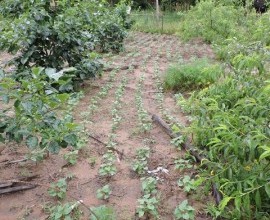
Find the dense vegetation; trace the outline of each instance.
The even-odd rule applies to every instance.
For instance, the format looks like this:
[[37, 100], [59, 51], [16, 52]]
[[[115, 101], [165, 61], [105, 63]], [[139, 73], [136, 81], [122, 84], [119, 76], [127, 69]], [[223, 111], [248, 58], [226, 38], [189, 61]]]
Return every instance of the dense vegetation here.
[[[222, 217], [229, 219], [269, 219], [270, 187], [270, 169], [269, 165], [270, 153], [269, 145], [270, 141], [269, 112], [270, 108], [269, 77], [269, 14], [256, 15], [254, 9], [250, 11], [242, 7], [237, 7], [230, 1], [220, 3], [212, 0], [206, 0], [199, 3], [185, 14], [180, 34], [185, 40], [200, 37], [213, 45], [219, 59], [225, 64], [224, 73], [213, 83], [203, 89], [192, 92], [191, 96], [187, 100], [180, 94], [179, 103], [183, 109], [192, 116], [192, 122], [187, 132], [193, 136], [193, 143], [198, 149], [206, 154], [208, 159], [203, 162], [203, 167], [208, 167], [207, 171], [202, 171], [201, 178], [210, 184], [215, 183], [222, 195], [223, 199], [217, 208], [210, 207], [209, 211], [215, 218]], [[193, 83], [195, 88], [201, 78], [208, 82], [207, 76], [198, 71], [197, 63], [191, 63], [187, 69], [186, 65], [178, 67], [178, 73], [177, 78], [173, 76], [177, 70], [169, 70], [165, 85], [172, 81], [180, 88], [189, 91], [193, 88], [184, 86], [186, 82]]]
[[98, 58], [98, 52], [119, 52], [122, 48], [126, 30], [132, 24], [127, 20], [125, 4], [120, 4], [114, 8], [110, 8], [107, 2], [97, 0], [85, 1], [58, 1], [44, 0], [29, 1], [7, 0], [0, 2], [1, 24], [0, 49], [14, 54], [14, 59], [7, 64], [12, 66], [13, 72], [0, 71], [0, 94], [2, 98], [0, 110], [0, 141], [15, 141], [20, 142], [25, 141], [27, 145], [36, 156], [32, 159], [41, 159], [46, 152], [58, 153], [61, 147], [73, 146], [77, 148], [81, 146], [78, 136], [79, 128], [73, 121], [71, 114], [72, 105], [80, 96], [64, 93], [74, 91], [78, 83], [99, 73], [102, 66]]

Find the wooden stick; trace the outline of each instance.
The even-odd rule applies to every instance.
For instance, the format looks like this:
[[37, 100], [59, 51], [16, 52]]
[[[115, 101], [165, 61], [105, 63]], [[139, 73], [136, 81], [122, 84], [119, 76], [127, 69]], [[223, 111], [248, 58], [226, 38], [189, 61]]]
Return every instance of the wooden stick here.
[[0, 165], [7, 165], [17, 163], [24, 162], [28, 160], [25, 158], [23, 159], [18, 160], [3, 162], [4, 163], [0, 163]]
[[104, 146], [108, 149], [113, 151], [119, 154], [119, 158], [120, 160], [124, 157], [124, 153], [122, 150], [122, 152], [112, 147], [108, 147], [106, 143], [103, 142], [97, 138], [89, 134], [88, 136]]
[[35, 185], [20, 185], [22, 186], [8, 187], [10, 188], [0, 189], [0, 195], [2, 194], [14, 192], [25, 190], [34, 188], [37, 186]]

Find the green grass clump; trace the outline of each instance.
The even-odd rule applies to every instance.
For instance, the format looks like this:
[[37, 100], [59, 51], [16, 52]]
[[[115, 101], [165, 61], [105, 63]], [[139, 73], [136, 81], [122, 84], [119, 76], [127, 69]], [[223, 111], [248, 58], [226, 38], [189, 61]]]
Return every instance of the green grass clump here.
[[164, 82], [164, 88], [168, 90], [181, 91], [187, 91], [199, 88], [203, 88], [213, 83], [221, 76], [222, 72], [222, 68], [217, 64], [212, 64], [206, 59], [198, 59], [186, 64], [175, 64], [169, 67], [165, 75]]

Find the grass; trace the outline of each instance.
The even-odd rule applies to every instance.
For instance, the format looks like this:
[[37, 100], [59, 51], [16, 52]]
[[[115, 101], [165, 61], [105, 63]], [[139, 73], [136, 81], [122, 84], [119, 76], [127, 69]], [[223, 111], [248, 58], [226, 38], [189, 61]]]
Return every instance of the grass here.
[[159, 19], [157, 19], [155, 12], [156, 11], [143, 11], [139, 12], [134, 12], [131, 14], [131, 18], [136, 22], [133, 26], [133, 30], [138, 31], [153, 33], [174, 34], [180, 31], [180, 24], [182, 16], [179, 13], [175, 12], [163, 12]]
[[168, 90], [181, 91], [189, 91], [195, 89], [202, 88], [208, 86], [213, 83], [221, 76], [222, 72], [222, 68], [217, 64], [212, 64], [206, 59], [196, 59], [190, 63], [184, 64], [175, 64], [169, 67], [166, 72], [164, 80], [164, 88]]

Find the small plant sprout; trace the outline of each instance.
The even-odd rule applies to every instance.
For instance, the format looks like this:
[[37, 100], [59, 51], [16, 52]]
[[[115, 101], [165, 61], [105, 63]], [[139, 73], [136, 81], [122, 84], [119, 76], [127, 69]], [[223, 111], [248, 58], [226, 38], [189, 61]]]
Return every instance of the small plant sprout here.
[[55, 183], [52, 183], [48, 191], [49, 195], [53, 197], [59, 198], [60, 199], [64, 199], [66, 197], [67, 185], [66, 180], [67, 179], [63, 178], [59, 180]]
[[115, 175], [117, 171], [117, 170], [114, 164], [110, 162], [103, 164], [100, 166], [99, 173], [101, 176], [105, 176], [109, 177]]
[[64, 159], [70, 164], [72, 165], [76, 164], [78, 157], [78, 150], [74, 150], [74, 151], [68, 153], [64, 155]]
[[90, 220], [116, 220], [116, 218], [114, 210], [112, 207], [107, 207], [109, 206], [102, 205], [102, 206], [91, 208], [92, 212], [91, 217], [90, 215]]
[[181, 149], [181, 145], [185, 142], [185, 137], [181, 135], [182, 136], [179, 136], [171, 140], [171, 144], [172, 144], [177, 148]]
[[99, 199], [108, 200], [112, 191], [109, 185], [106, 185], [101, 188], [97, 190], [97, 198]]
[[185, 175], [184, 177], [179, 179], [177, 182], [177, 183], [179, 187], [183, 187], [185, 192], [190, 192], [191, 190], [195, 190], [196, 188], [194, 179], [191, 179], [189, 176]]
[[188, 201], [186, 200], [185, 199], [182, 203], [177, 206], [174, 212], [174, 216], [176, 220], [182, 220], [180, 219], [190, 220], [194, 220], [195, 218], [195, 210], [192, 206], [188, 205]]
[[149, 158], [150, 154], [150, 148], [148, 147], [143, 147], [145, 148], [141, 148], [136, 151], [136, 157], [140, 160], [147, 160], [145, 159]]
[[142, 175], [145, 174], [146, 170], [148, 169], [147, 165], [147, 161], [141, 160], [135, 160], [132, 165], [133, 172], [134, 170], [138, 175]]
[[175, 167], [175, 169], [177, 169], [181, 171], [185, 169], [189, 169], [193, 167], [190, 163], [192, 162], [190, 160], [178, 159], [174, 161]]
[[59, 220], [62, 219], [68, 220], [77, 219], [81, 219], [82, 216], [82, 212], [78, 207], [80, 203], [78, 200], [77, 202], [73, 203], [68, 203], [56, 205], [56, 206], [51, 204], [44, 207], [46, 213], [50, 214], [49, 219]]
[[142, 180], [142, 189], [144, 194], [156, 194], [157, 192], [156, 186], [157, 182], [157, 180], [156, 179], [152, 177], [147, 177], [149, 178], [142, 178], [143, 182]]
[[139, 204], [137, 211], [139, 218], [143, 217], [145, 215], [150, 216], [148, 215], [155, 217], [153, 218], [158, 218], [159, 216], [157, 208], [157, 206], [159, 202], [156, 197], [151, 197], [150, 194], [146, 194], [148, 195], [145, 195], [141, 198], [138, 200]]

